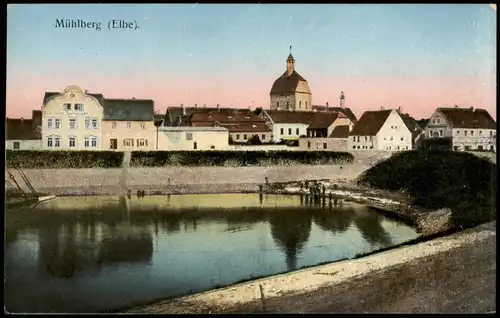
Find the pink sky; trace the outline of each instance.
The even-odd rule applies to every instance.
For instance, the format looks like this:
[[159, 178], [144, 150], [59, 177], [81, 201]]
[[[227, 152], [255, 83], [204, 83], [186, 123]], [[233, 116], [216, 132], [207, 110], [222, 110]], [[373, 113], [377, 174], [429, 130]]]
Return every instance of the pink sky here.
[[[242, 78], [237, 80], [233, 78], [215, 77], [209, 79], [197, 78], [156, 79], [138, 81], [136, 76], [125, 78], [99, 78], [81, 77], [77, 83], [69, 74], [67, 78], [42, 77], [32, 74], [17, 74], [17, 76], [8, 76], [7, 87], [7, 117], [31, 117], [31, 109], [40, 109], [44, 91], [61, 91], [68, 85], [76, 85], [91, 92], [102, 93], [107, 98], [140, 98], [153, 99], [157, 110], [164, 114], [167, 107], [181, 104], [190, 105], [194, 104], [212, 106], [217, 104], [239, 108], [244, 108], [250, 105], [269, 108], [269, 91], [274, 79], [264, 78]], [[494, 118], [496, 118], [496, 84], [494, 80], [484, 82], [485, 77], [479, 78], [371, 78], [367, 79], [355, 78], [315, 78], [309, 76], [309, 84], [313, 94], [312, 98], [315, 105], [323, 105], [327, 102], [336, 106], [341, 89], [346, 93], [346, 106], [351, 108], [359, 118], [364, 111], [379, 109], [382, 104], [387, 109], [402, 106], [403, 110], [417, 119], [430, 116], [437, 107], [455, 105], [487, 109]], [[29, 91], [25, 90], [29, 82]]]

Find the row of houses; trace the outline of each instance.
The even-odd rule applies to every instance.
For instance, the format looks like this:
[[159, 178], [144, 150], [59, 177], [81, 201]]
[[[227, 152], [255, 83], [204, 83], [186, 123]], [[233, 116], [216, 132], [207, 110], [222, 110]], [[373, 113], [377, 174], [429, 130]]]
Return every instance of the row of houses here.
[[301, 111], [270, 109], [236, 109], [228, 107], [187, 107], [183, 105], [168, 107], [164, 115], [155, 113], [154, 100], [133, 99], [107, 99], [101, 94], [91, 94], [76, 86], [69, 86], [60, 93], [46, 92], [41, 110], [33, 110], [31, 119], [17, 119], [7, 118], [7, 149], [30, 150], [40, 149], [51, 150], [110, 150], [125, 151], [230, 149], [231, 144], [247, 145], [252, 141], [265, 144], [296, 142], [301, 149], [335, 151], [365, 151], [369, 150], [396, 151], [416, 149], [424, 140], [448, 139], [454, 150], [496, 150], [496, 123], [487, 111], [483, 109], [453, 107], [437, 109], [428, 121], [417, 121], [399, 109], [366, 111], [358, 120], [350, 108], [343, 106], [343, 94], [341, 94], [340, 105], [336, 107], [313, 105], [311, 111]]

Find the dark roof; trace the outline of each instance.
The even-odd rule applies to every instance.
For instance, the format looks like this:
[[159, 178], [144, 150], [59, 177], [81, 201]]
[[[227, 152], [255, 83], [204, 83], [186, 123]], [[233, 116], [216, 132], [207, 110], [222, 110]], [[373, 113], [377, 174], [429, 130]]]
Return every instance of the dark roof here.
[[356, 117], [350, 108], [342, 107], [329, 107], [321, 105], [313, 105], [312, 108], [315, 111], [330, 111], [343, 113], [345, 115], [352, 121], [350, 122], [356, 123], [357, 119]]
[[105, 99], [103, 104], [104, 110], [104, 116], [103, 120], [112, 121], [153, 121], [154, 117], [154, 100], [128, 99]]
[[349, 135], [366, 136], [372, 136], [376, 135], [385, 122], [392, 110], [380, 110], [376, 111], [368, 111], [364, 112], [360, 119], [357, 121]]
[[265, 120], [261, 117], [257, 115], [252, 111], [247, 109], [220, 109], [215, 111], [201, 112], [193, 112], [190, 116], [189, 121], [193, 124], [200, 122], [209, 122], [230, 123], [265, 123]]
[[265, 123], [240, 123], [242, 124], [230, 125], [220, 125], [228, 129], [230, 133], [240, 132], [244, 133], [245, 132], [253, 133], [262, 132], [270, 132], [272, 128], [268, 127]]
[[[61, 92], [46, 92], [44, 96], [43, 103], [43, 105], [47, 105], [45, 104], [53, 97], [62, 94]], [[91, 96], [97, 99], [102, 106], [104, 98], [102, 94], [96, 93], [84, 93]]]
[[420, 131], [422, 129], [415, 119], [410, 116], [409, 114], [405, 114], [399, 113], [400, 116], [410, 132]]
[[420, 127], [420, 128], [424, 129], [427, 125], [427, 124], [429, 121], [429, 119], [421, 119], [417, 121], [417, 122]]
[[349, 134], [349, 125], [338, 125], [340, 126], [336, 126], [330, 135], [329, 138], [348, 138]]
[[6, 140], [41, 140], [41, 131], [38, 127], [33, 127], [33, 119], [20, 119], [6, 118]]
[[312, 118], [309, 126], [308, 129], [325, 129], [331, 126], [338, 116], [338, 113], [334, 112], [317, 112]]
[[[183, 124], [181, 123], [180, 125], [179, 118], [183, 116], [183, 111], [185, 114], [185, 116], [189, 116], [195, 112], [208, 112], [220, 110], [230, 110], [233, 108], [224, 107], [220, 108], [212, 107], [184, 107], [184, 112], [182, 106], [169, 106], [166, 111], [165, 115], [164, 126], [178, 126]], [[185, 122], [185, 120], [181, 120], [181, 122]]]
[[[271, 88], [270, 95], [293, 94], [298, 91], [296, 90], [299, 83], [301, 81], [307, 82], [303, 77], [294, 70], [288, 77], [286, 71], [277, 79], [276, 79]], [[303, 93], [310, 93], [308, 92], [300, 92]]]
[[271, 118], [274, 123], [296, 123], [307, 124], [307, 125], [311, 124], [313, 117], [317, 114], [316, 112], [300, 111], [275, 110], [274, 110], [264, 110]]
[[496, 123], [489, 113], [485, 109], [462, 108], [455, 107], [453, 108], [437, 108], [452, 124], [454, 128], [473, 128], [492, 129], [496, 129]]

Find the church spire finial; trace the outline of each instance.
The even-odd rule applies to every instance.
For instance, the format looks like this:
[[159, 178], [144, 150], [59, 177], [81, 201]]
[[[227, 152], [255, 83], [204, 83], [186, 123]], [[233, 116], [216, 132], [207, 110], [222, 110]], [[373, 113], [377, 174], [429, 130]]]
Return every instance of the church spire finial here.
[[292, 45], [290, 45], [290, 56], [292, 53]]

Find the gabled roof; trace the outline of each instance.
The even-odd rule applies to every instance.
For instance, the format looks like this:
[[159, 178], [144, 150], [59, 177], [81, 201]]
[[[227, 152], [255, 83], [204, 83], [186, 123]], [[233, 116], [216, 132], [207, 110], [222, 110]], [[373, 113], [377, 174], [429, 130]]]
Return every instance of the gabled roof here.
[[[293, 94], [297, 91], [297, 87], [300, 81], [308, 82], [299, 74], [294, 70], [288, 77], [286, 70], [279, 78], [275, 80], [270, 91], [270, 95]], [[304, 93], [310, 93], [308, 92], [301, 92]]]
[[173, 106], [169, 106], [166, 111], [165, 115], [164, 126], [179, 126], [179, 117], [189, 116], [195, 112], [208, 112], [220, 110], [230, 110], [233, 108], [224, 107], [220, 108], [212, 107], [191, 107]]
[[329, 138], [348, 138], [349, 134], [349, 125], [338, 125], [340, 126], [336, 126], [330, 135]]
[[245, 132], [252, 133], [256, 133], [263, 132], [261, 133], [271, 132], [272, 130], [264, 123], [240, 123], [242, 124], [232, 125], [220, 125], [228, 129], [230, 133], [234, 133], [238, 132], [245, 133]]
[[333, 107], [329, 106], [329, 107], [321, 105], [313, 105], [312, 107], [313, 111], [328, 111], [339, 112], [347, 116], [351, 122], [356, 123], [357, 119], [355, 115], [350, 108], [344, 107], [336, 107], [338, 106]]
[[418, 124], [420, 128], [425, 129], [426, 126], [429, 121], [428, 117], [427, 119], [421, 119], [417, 121]]
[[491, 116], [485, 109], [463, 108], [456, 107], [452, 108], [441, 108], [436, 109], [441, 112], [452, 124], [454, 128], [471, 128], [492, 129], [496, 129], [496, 122]]
[[110, 121], [153, 121], [154, 117], [154, 100], [132, 99], [104, 99], [104, 115], [103, 120]]
[[274, 110], [265, 110], [274, 123], [291, 123], [289, 124], [298, 123], [305, 124], [309, 125], [312, 121], [313, 118], [316, 114], [316, 112], [298, 111]]
[[193, 112], [190, 116], [189, 121], [193, 124], [201, 122], [209, 122], [230, 123], [265, 123], [265, 120], [261, 117], [257, 115], [252, 111], [248, 109], [227, 109], [223, 110], [219, 109], [220, 110], [205, 112]]
[[[47, 105], [46, 104], [52, 97], [63, 94], [60, 92], [45, 92], [44, 98], [43, 101], [43, 105]], [[84, 94], [89, 95], [97, 99], [102, 106], [104, 98], [102, 94], [98, 93], [86, 93]]]
[[308, 129], [326, 129], [332, 125], [334, 121], [338, 118], [338, 113], [334, 112], [317, 112], [312, 118], [309, 126]]
[[364, 136], [375, 136], [381, 128], [387, 119], [392, 110], [379, 110], [377, 111], [368, 111], [364, 112], [360, 119], [357, 121], [349, 135]]
[[41, 140], [41, 132], [37, 127], [33, 127], [33, 119], [20, 119], [6, 118], [6, 140]]

